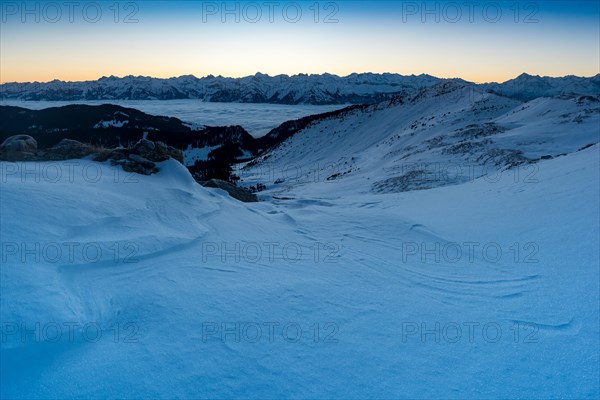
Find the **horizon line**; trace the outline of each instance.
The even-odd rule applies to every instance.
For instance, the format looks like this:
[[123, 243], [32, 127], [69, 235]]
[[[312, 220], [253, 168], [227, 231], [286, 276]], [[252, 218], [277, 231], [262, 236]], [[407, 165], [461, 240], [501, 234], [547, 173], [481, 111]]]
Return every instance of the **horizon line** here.
[[327, 75], [342, 78], [347, 78], [353, 75], [396, 75], [406, 77], [415, 77], [424, 76], [431, 77], [443, 80], [462, 80], [469, 83], [478, 84], [491, 84], [496, 83], [500, 84], [508, 82], [524, 75], [534, 77], [556, 79], [570, 77], [589, 79], [600, 75], [600, 73], [589, 76], [580, 76], [572, 74], [556, 76], [546, 76], [536, 75], [524, 72], [514, 77], [501, 82], [496, 81], [480, 82], [470, 81], [460, 77], [442, 78], [427, 73], [415, 74], [404, 74], [393, 72], [373, 73], [375, 72], [354, 72], [347, 75], [339, 75], [327, 72], [321, 73], [298, 73], [291, 75], [283, 73], [274, 75], [270, 75], [259, 71], [252, 75], [236, 77], [209, 74], [199, 77], [193, 74], [187, 74], [176, 76], [166, 77], [162, 77], [139, 75], [132, 75], [132, 74], [120, 76], [113, 75], [107, 76], [102, 76], [96, 79], [84, 80], [62, 80], [57, 78], [47, 81], [20, 81], [0, 82], [0, 85], [17, 84], [34, 84], [32, 83], [45, 84], [54, 82], [69, 83], [74, 83], [95, 82], [104, 79], [146, 78], [150, 79], [165, 80], [176, 79], [184, 77], [192, 77], [196, 79], [216, 78], [235, 79], [241, 79], [258, 76], [277, 77], [283, 76], [292, 78], [302, 76], [323, 76]]

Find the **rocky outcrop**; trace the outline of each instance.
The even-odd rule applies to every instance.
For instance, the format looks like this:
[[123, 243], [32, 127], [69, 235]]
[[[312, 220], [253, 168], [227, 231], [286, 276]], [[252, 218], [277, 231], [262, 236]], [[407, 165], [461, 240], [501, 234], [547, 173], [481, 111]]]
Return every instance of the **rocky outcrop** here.
[[159, 162], [164, 161], [170, 158], [176, 159], [178, 161], [183, 164], [184, 160], [183, 152], [181, 150], [171, 147], [160, 141], [154, 142], [146, 139], [142, 139], [133, 146], [133, 152], [152, 161]]
[[0, 146], [0, 154], [7, 154], [8, 157], [18, 157], [20, 153], [24, 153], [24, 156], [33, 156], [37, 151], [37, 141], [32, 137], [28, 135], [16, 135], [7, 138]]
[[120, 165], [125, 171], [130, 172], [148, 175], [158, 172], [157, 163], [165, 161], [172, 158], [183, 164], [183, 151], [169, 146], [161, 142], [155, 142], [145, 139], [141, 139], [135, 145], [130, 148], [118, 148], [103, 152], [94, 156], [94, 160], [99, 161], [105, 161], [110, 160], [113, 165]]
[[84, 158], [88, 157], [95, 161], [101, 162], [110, 161], [112, 165], [120, 165], [125, 171], [147, 175], [155, 173], [159, 171], [156, 163], [162, 162], [172, 158], [183, 164], [183, 151], [169, 146], [161, 142], [153, 142], [143, 138], [130, 148], [116, 148], [110, 149], [94, 146], [74, 140], [64, 139], [54, 146], [43, 150], [37, 150], [37, 142], [29, 135], [18, 135], [7, 138], [0, 147], [0, 161], [58, 161]]
[[251, 202], [258, 202], [258, 198], [255, 194], [251, 193], [246, 189], [238, 187], [231, 183], [224, 181], [216, 179], [212, 179], [204, 182], [199, 182], [205, 187], [212, 188], [216, 188], [224, 190], [232, 197], [240, 201], [248, 203]]
[[49, 149], [45, 150], [39, 152], [39, 157], [47, 161], [55, 161], [84, 158], [94, 153], [98, 148], [75, 140], [63, 139], [61, 142]]

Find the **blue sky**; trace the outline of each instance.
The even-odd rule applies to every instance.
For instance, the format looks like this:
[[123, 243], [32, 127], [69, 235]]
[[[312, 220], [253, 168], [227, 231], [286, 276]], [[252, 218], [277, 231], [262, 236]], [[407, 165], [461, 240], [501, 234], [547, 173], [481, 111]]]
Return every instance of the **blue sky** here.
[[358, 72], [392, 72], [404, 74], [426, 73], [442, 77], [459, 77], [477, 82], [506, 80], [523, 73], [556, 76], [570, 75], [591, 76], [600, 72], [600, 10], [598, 1], [494, 1], [460, 1], [383, 1], [371, 2], [349, 1], [300, 1], [212, 2], [182, 1], [94, 2], [78, 1], [71, 9], [62, 2], [2, 2], [0, 45], [0, 81], [86, 80], [108, 75], [141, 75], [168, 77], [189, 74], [200, 76], [211, 74], [237, 77], [262, 72], [270, 75], [326, 72], [342, 75]]

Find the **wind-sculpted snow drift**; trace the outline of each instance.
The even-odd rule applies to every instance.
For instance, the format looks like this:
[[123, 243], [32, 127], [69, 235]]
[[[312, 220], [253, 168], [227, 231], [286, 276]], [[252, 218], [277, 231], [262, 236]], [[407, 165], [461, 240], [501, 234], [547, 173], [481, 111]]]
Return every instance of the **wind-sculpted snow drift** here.
[[172, 159], [159, 164], [158, 174], [143, 176], [89, 160], [31, 163], [0, 163], [1, 317], [1, 398], [546, 398], [597, 398], [599, 394], [599, 299], [600, 163], [598, 98], [581, 96], [540, 98], [526, 103], [456, 84], [444, 84], [412, 96], [287, 125], [271, 134], [287, 137], [244, 168], [237, 167], [244, 185], [263, 183], [262, 203], [243, 204], [229, 198], [223, 191], [200, 187], [182, 165]]

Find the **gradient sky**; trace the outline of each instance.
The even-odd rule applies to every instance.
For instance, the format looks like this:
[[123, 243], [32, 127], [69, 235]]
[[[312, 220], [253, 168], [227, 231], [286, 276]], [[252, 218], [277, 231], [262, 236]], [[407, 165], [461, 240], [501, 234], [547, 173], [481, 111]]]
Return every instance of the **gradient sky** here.
[[49, 81], [55, 79], [71, 81], [96, 79], [102, 76], [144, 75], [164, 78], [189, 74], [201, 77], [209, 74], [236, 77], [262, 72], [270, 75], [326, 72], [342, 75], [358, 72], [417, 74], [425, 73], [441, 77], [460, 77], [474, 82], [505, 81], [525, 72], [545, 76], [579, 75], [590, 76], [600, 73], [600, 7], [598, 1], [495, 1], [461, 0], [453, 2], [393, 1], [364, 2], [358, 1], [303, 1], [209, 2], [187, 1], [168, 2], [154, 1], [73, 1], [71, 7], [63, 0], [52, 2], [3, 1], [0, 34], [0, 82]]

